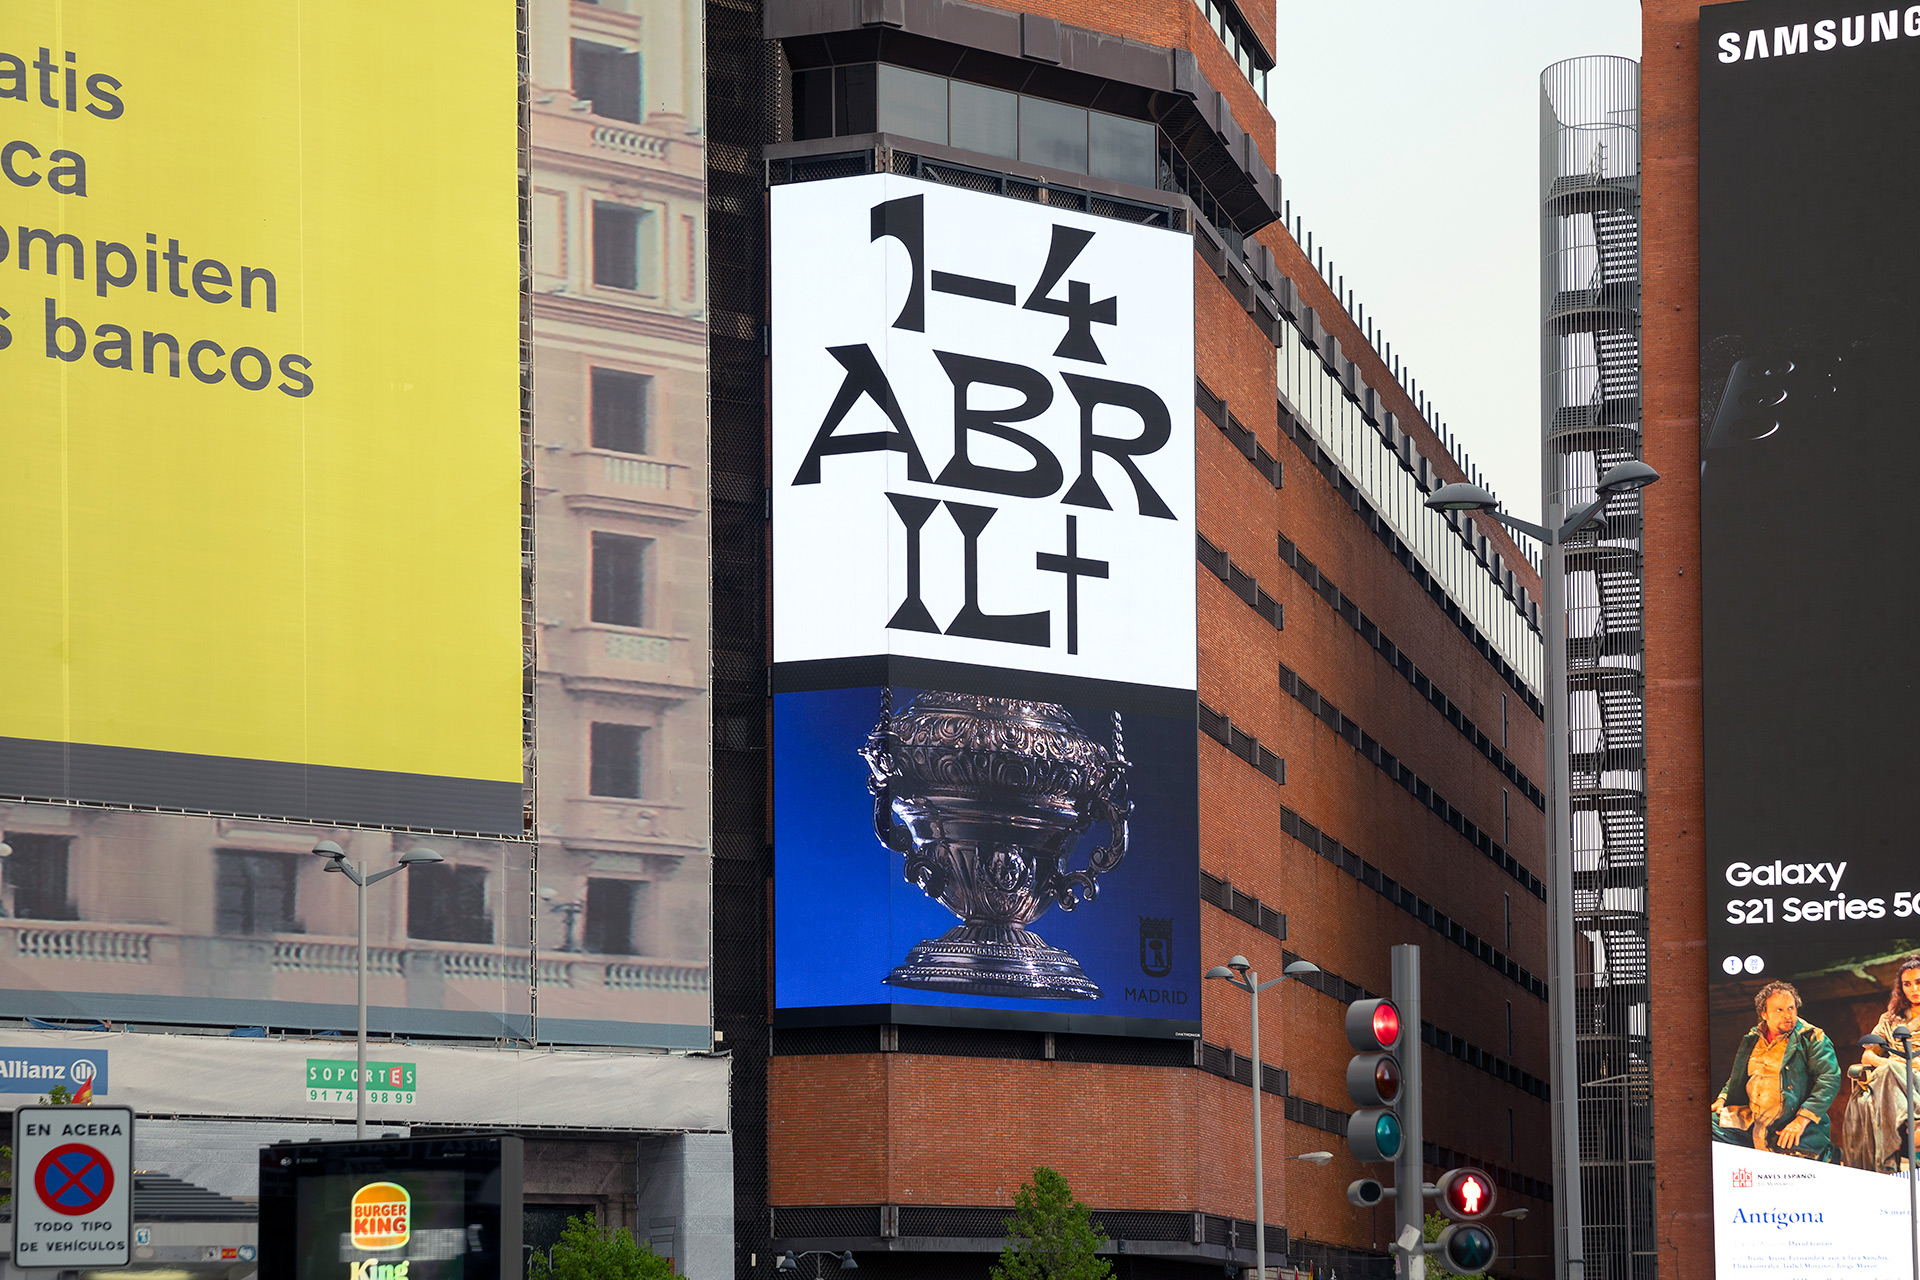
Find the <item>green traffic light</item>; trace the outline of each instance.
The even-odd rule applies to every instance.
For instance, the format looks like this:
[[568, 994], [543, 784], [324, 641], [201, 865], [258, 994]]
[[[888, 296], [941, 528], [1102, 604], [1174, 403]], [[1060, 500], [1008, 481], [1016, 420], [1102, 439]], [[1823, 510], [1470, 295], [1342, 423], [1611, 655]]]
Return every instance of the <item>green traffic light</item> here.
[[1383, 1157], [1390, 1159], [1396, 1156], [1402, 1144], [1402, 1132], [1398, 1116], [1391, 1112], [1383, 1112], [1375, 1121], [1375, 1139], [1377, 1147]]

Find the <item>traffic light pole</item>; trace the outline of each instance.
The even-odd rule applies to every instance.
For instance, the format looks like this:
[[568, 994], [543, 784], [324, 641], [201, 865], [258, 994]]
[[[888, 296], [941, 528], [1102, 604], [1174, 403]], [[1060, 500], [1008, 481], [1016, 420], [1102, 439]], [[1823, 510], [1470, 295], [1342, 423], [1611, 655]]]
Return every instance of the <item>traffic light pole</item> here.
[[[1424, 1150], [1422, 1100], [1420, 947], [1405, 943], [1391, 948], [1392, 997], [1400, 1016], [1401, 1038], [1398, 1055], [1402, 1074], [1400, 1116], [1402, 1143], [1394, 1162], [1396, 1193], [1393, 1197], [1396, 1239], [1404, 1239], [1408, 1226], [1415, 1230], [1417, 1240], [1425, 1240]], [[1405, 1254], [1404, 1280], [1425, 1280], [1425, 1252], [1417, 1249]]]

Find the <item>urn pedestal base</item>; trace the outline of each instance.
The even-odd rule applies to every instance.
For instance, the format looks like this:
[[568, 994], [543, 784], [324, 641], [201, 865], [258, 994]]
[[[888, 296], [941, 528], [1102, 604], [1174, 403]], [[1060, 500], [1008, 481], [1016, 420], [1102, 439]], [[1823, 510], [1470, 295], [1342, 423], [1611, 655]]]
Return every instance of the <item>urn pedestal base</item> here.
[[1086, 976], [1079, 962], [1067, 951], [1050, 946], [1038, 935], [1023, 929], [962, 925], [937, 938], [919, 942], [883, 981], [889, 985], [975, 996], [1061, 1000], [1100, 1000], [1102, 990]]

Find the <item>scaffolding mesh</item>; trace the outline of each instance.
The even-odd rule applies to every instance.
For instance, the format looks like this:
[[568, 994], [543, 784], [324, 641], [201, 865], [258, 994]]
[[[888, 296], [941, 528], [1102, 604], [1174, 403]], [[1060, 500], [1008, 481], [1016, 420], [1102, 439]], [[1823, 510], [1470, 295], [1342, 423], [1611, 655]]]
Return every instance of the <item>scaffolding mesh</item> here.
[[[1610, 499], [1601, 517], [1567, 546], [1568, 675], [1567, 738], [1576, 950], [1577, 1088], [1586, 1280], [1652, 1280], [1656, 1271], [1648, 1029], [1649, 973], [1641, 494], [1629, 491]], [[1642, 456], [1639, 64], [1619, 57], [1586, 57], [1557, 63], [1542, 74], [1543, 462], [1548, 501], [1563, 513], [1593, 498], [1598, 477], [1614, 465]]]

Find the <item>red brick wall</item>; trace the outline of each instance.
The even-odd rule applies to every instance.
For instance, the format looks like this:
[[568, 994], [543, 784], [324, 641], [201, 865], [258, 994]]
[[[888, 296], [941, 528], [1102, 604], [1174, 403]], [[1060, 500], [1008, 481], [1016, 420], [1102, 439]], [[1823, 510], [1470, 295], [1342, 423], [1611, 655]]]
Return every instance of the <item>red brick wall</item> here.
[[1651, 1029], [1657, 1060], [1679, 1068], [1653, 1074], [1659, 1261], [1663, 1280], [1708, 1280], [1713, 1271], [1710, 1161], [1705, 1119], [1714, 1088], [1708, 1083], [1700, 633], [1697, 206], [1698, 0], [1644, 0], [1642, 105], [1645, 459], [1661, 473], [1662, 482], [1645, 491], [1645, 559], [1651, 942]]
[[[1406, 941], [1423, 946], [1428, 1019], [1545, 1078], [1545, 1005], [1281, 831], [1280, 805], [1289, 806], [1499, 947], [1504, 943], [1502, 895], [1512, 896], [1515, 959], [1544, 976], [1544, 907], [1277, 686], [1277, 663], [1288, 664], [1498, 839], [1504, 778], [1278, 558], [1276, 532], [1285, 532], [1497, 742], [1504, 682], [1277, 429], [1275, 349], [1196, 254], [1196, 372], [1287, 469], [1278, 493], [1204, 416], [1196, 419], [1199, 530], [1285, 605], [1286, 631], [1278, 633], [1207, 572], [1199, 571], [1200, 697], [1289, 761], [1282, 788], [1204, 736], [1200, 737], [1201, 866], [1288, 914], [1288, 948], [1381, 994], [1389, 990], [1388, 947]], [[773, 1204], [1006, 1204], [1039, 1162], [1057, 1168], [1098, 1208], [1184, 1208], [1251, 1217], [1250, 1090], [1197, 1070], [876, 1054], [772, 1059], [769, 1072], [771, 1199]], [[1379, 1249], [1392, 1237], [1391, 1214], [1351, 1209], [1343, 1188], [1366, 1171], [1348, 1158], [1342, 1137], [1285, 1121], [1282, 1099], [1267, 1095], [1267, 1216], [1302, 1238]], [[1546, 1105], [1449, 1056], [1426, 1052], [1428, 1139], [1546, 1178]], [[1156, 44], [1188, 47], [1271, 163], [1275, 125], [1190, 0], [1004, 0], [1011, 7]], [[1263, 998], [1262, 1057], [1289, 1070], [1294, 1094], [1347, 1111], [1342, 1004], [1291, 983]], [[1260, 235], [1430, 457], [1441, 452], [1414, 410], [1278, 224]], [[1199, 964], [1242, 952], [1267, 976], [1280, 972], [1282, 944], [1224, 912], [1202, 905]], [[1246, 997], [1210, 983], [1200, 1009], [1204, 1038], [1246, 1054], [1251, 1041]], [[1541, 779], [1540, 722], [1509, 692], [1509, 755], [1537, 782]], [[1511, 846], [1522, 862], [1540, 871], [1541, 814], [1513, 791]], [[1551, 1213], [1546, 1203], [1512, 1199], [1534, 1210], [1518, 1237], [1521, 1254], [1547, 1254]], [[1316, 1149], [1338, 1154], [1325, 1169], [1282, 1158]], [[1272, 31], [1271, 0], [1256, 0], [1254, 22]], [[1507, 1158], [1507, 1108], [1515, 1110], [1516, 1152]], [[1514, 1050], [1506, 1053], [1507, 1001], [1514, 1009]], [[1532, 1262], [1515, 1265], [1516, 1274], [1545, 1274]]]

